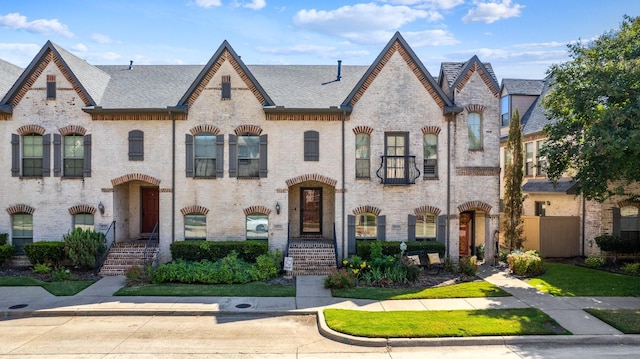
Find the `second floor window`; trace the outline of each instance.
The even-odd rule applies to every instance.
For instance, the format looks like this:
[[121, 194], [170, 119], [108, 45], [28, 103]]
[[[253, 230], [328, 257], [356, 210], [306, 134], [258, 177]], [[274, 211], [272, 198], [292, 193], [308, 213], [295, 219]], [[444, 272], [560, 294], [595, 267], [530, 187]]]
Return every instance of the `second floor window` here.
[[43, 136], [36, 134], [30, 134], [22, 137], [23, 142], [22, 145], [22, 175], [26, 177], [41, 177], [43, 174]]
[[481, 150], [483, 145], [482, 142], [482, 119], [480, 113], [474, 112], [468, 113], [468, 148], [471, 150]]
[[386, 180], [391, 180], [396, 179], [404, 181], [407, 171], [406, 167], [407, 163], [406, 159], [408, 147], [408, 141], [407, 134], [401, 133], [403, 134], [386, 134], [385, 139], [385, 153], [387, 157], [386, 176]]
[[229, 176], [239, 178], [260, 178], [267, 177], [267, 135], [244, 134], [239, 136], [233, 135], [229, 135]]
[[216, 173], [216, 136], [211, 133], [201, 133], [194, 136], [194, 163], [195, 177], [202, 177], [206, 178], [215, 177]]
[[355, 150], [356, 164], [355, 163], [356, 178], [370, 178], [370, 135], [365, 133], [361, 133], [356, 135], [356, 146]]
[[534, 143], [532, 142], [528, 142], [530, 143], [525, 143], [525, 171], [524, 175], [527, 176], [533, 176], [534, 162]]
[[72, 134], [64, 136], [64, 144], [63, 161], [64, 171], [63, 173], [64, 177], [83, 177], [84, 161], [84, 145], [83, 136], [78, 134]]
[[423, 138], [423, 144], [424, 166], [423, 170], [425, 178], [433, 178], [438, 177], [437, 170], [437, 134], [426, 134]]
[[306, 131], [304, 134], [304, 161], [319, 161], [319, 132], [315, 131]]
[[501, 123], [502, 127], [507, 127], [510, 125], [509, 108], [509, 96], [503, 96], [501, 99]]
[[541, 140], [536, 142], [536, 152], [537, 158], [536, 171], [538, 176], [546, 176], [546, 172], [547, 164], [546, 157], [540, 155], [542, 146], [544, 145], [544, 141]]

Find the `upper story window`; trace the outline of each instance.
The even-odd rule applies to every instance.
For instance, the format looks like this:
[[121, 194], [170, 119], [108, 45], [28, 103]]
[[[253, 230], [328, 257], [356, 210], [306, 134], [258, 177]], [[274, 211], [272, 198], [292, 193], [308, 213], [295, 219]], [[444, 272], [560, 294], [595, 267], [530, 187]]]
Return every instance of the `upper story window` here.
[[133, 130], [129, 132], [129, 161], [144, 161], [144, 132], [140, 130]]
[[27, 244], [33, 243], [33, 219], [32, 214], [24, 213], [16, 213], [12, 215], [12, 243], [15, 247], [17, 255], [24, 255], [24, 245]]
[[55, 100], [56, 98], [56, 76], [54, 75], [47, 75], [46, 78], [47, 82], [46, 83], [46, 90], [47, 100]]
[[536, 142], [536, 150], [537, 160], [536, 171], [538, 176], [546, 176], [546, 172], [547, 164], [546, 157], [540, 155], [542, 146], [543, 146], [545, 141], [541, 140]]
[[416, 215], [416, 225], [415, 232], [416, 240], [436, 240], [436, 215], [432, 213], [422, 213]]
[[74, 226], [74, 230], [76, 228], [80, 228], [84, 230], [93, 230], [94, 228], [94, 215], [90, 213], [78, 213], [73, 215]]
[[400, 133], [396, 134], [392, 133], [387, 133], [385, 136], [385, 153], [387, 157], [386, 176], [387, 179], [400, 179], [404, 180], [407, 172], [406, 164], [407, 166], [406, 156], [408, 153], [408, 134], [404, 133]]
[[524, 175], [527, 176], [533, 176], [533, 170], [535, 165], [534, 162], [534, 143], [532, 142], [527, 142], [529, 143], [525, 143], [525, 171]]
[[208, 178], [215, 177], [216, 163], [216, 136], [211, 133], [200, 133], [194, 136], [194, 176]]
[[27, 125], [18, 129], [18, 134], [11, 134], [11, 171], [13, 177], [45, 177], [50, 176], [51, 134], [44, 134], [45, 130], [41, 127], [36, 125]]
[[355, 165], [356, 178], [370, 178], [370, 135], [366, 133], [360, 133], [356, 135], [355, 155], [356, 161]]
[[425, 178], [434, 178], [438, 177], [437, 160], [437, 151], [438, 139], [436, 134], [428, 133], [423, 136], [423, 151], [424, 161], [423, 172]]
[[483, 146], [482, 139], [482, 117], [480, 113], [476, 112], [470, 112], [467, 119], [468, 123], [468, 148], [471, 150], [481, 150]]
[[253, 213], [246, 216], [246, 238], [249, 240], [268, 240], [268, 217], [266, 214], [258, 213]]
[[22, 137], [22, 175], [25, 177], [42, 177], [43, 173], [43, 136], [38, 134], [29, 134]]
[[206, 215], [199, 213], [191, 213], [184, 215], [184, 236], [185, 240], [206, 240], [206, 235], [207, 231], [206, 226]]
[[64, 167], [63, 173], [64, 177], [83, 177], [84, 161], [84, 136], [77, 134], [69, 134], [64, 137], [63, 165]]
[[319, 161], [319, 132], [315, 131], [306, 131], [304, 134], [304, 161]]
[[510, 125], [509, 106], [510, 96], [506, 95], [508, 96], [503, 96], [501, 99], [501, 126], [503, 127], [507, 127]]
[[227, 100], [231, 99], [231, 76], [227, 75], [223, 75], [221, 81], [221, 99], [223, 100]]
[[91, 150], [92, 136], [89, 134], [84, 134], [85, 130], [79, 126], [69, 126], [60, 130], [63, 135], [58, 134], [54, 134], [53, 145], [54, 143], [54, 166], [54, 176], [58, 177], [61, 176], [69, 178], [78, 178], [91, 177]]
[[267, 177], [267, 135], [259, 135], [252, 133], [245, 133], [237, 136], [235, 135], [229, 135], [229, 176], [240, 178], [258, 178]]

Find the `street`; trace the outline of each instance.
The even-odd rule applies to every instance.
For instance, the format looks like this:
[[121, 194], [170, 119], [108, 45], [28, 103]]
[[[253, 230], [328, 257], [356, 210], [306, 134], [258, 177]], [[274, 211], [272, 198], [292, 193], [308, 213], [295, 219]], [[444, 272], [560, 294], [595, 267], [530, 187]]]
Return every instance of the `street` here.
[[637, 358], [639, 347], [623, 345], [558, 345], [550, 346], [543, 344], [511, 346], [504, 345], [444, 347], [361, 347], [335, 342], [320, 335], [317, 329], [316, 317], [311, 315], [299, 315], [221, 314], [208, 316], [85, 316], [29, 317], [0, 320], [0, 357], [23, 358], [37, 356], [67, 358], [179, 357], [204, 358], [218, 357], [257, 358], [267, 357], [280, 358], [418, 358], [433, 356], [452, 358], [595, 358]]

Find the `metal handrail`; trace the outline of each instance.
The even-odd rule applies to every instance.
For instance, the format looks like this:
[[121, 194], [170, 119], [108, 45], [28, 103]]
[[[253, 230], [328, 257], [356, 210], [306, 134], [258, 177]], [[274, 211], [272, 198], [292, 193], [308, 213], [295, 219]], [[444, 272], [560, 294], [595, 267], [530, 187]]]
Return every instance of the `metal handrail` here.
[[416, 163], [416, 156], [381, 156], [381, 162], [380, 166], [376, 172], [376, 176], [380, 179], [382, 184], [391, 185], [404, 185], [415, 184], [415, 180], [420, 177], [421, 173]]
[[[105, 250], [104, 252], [100, 254], [96, 261], [95, 272], [97, 274], [103, 266], [105, 261], [112, 246], [115, 241], [116, 235], [116, 222], [114, 219], [111, 223], [107, 230], [104, 234], [104, 238], [103, 243]], [[111, 238], [109, 238], [109, 233], [113, 230]]]
[[288, 252], [290, 244], [290, 223], [287, 223], [287, 242], [285, 250], [284, 257], [286, 257], [288, 256]]
[[333, 237], [334, 251], [336, 263], [336, 267], [339, 267], [338, 256], [338, 250], [337, 241], [336, 230], [335, 221], [333, 224]]
[[[143, 259], [145, 264], [150, 264], [148, 258], [148, 251], [150, 247], [150, 244], [154, 237], [155, 236], [153, 235], [158, 236], [158, 228], [159, 222], [156, 222], [152, 232], [149, 237], [145, 245], [145, 247], [143, 253]], [[158, 244], [159, 242], [159, 237], [158, 239]]]

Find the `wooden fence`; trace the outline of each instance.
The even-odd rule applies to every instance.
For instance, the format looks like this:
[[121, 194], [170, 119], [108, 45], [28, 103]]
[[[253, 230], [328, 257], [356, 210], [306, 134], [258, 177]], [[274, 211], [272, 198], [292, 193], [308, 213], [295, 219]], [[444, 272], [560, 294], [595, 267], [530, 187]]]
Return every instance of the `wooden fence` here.
[[525, 240], [523, 244], [524, 248], [528, 250], [538, 250], [543, 257], [571, 257], [581, 255], [580, 250], [580, 219], [576, 216], [523, 216], [524, 222], [524, 229], [523, 233]]

